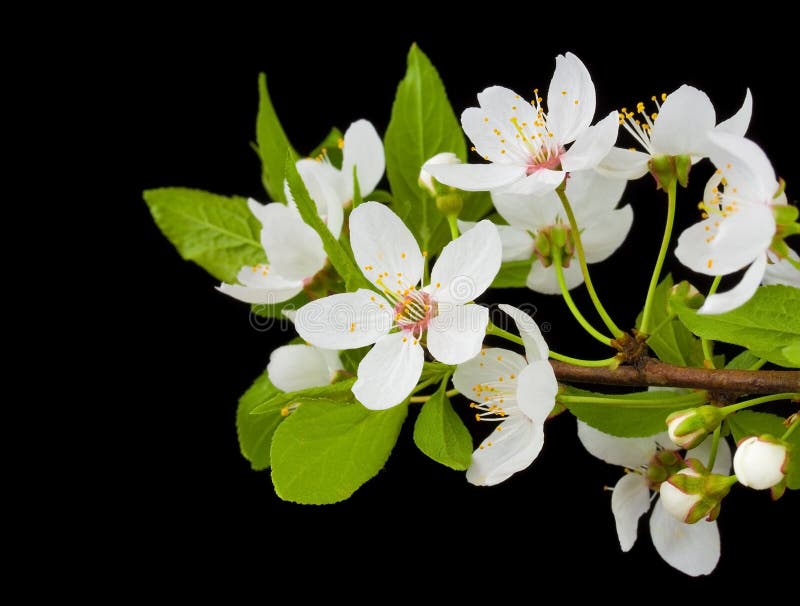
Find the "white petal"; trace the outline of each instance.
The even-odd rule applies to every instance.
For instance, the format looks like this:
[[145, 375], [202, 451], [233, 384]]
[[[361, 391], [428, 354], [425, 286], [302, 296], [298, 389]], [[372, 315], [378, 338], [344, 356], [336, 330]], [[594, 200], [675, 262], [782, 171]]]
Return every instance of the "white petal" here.
[[[718, 447], [717, 456], [711, 473], [722, 475], [727, 475], [730, 473], [732, 461], [731, 451], [726, 439], [721, 437]], [[694, 458], [698, 460], [706, 467], [710, 457], [712, 441], [712, 437], [708, 436], [702, 443], [693, 449], [687, 451], [685, 458]]]
[[298, 309], [294, 320], [297, 331], [304, 340], [318, 347], [329, 349], [349, 349], [361, 347], [375, 342], [390, 330], [393, 320], [392, 307], [381, 297], [370, 290], [360, 289], [353, 293], [336, 294], [313, 301]]
[[495, 225], [486, 219], [478, 223], [475, 227], [449, 243], [444, 247], [431, 271], [430, 291], [434, 299], [440, 303], [464, 304], [477, 298], [488, 288], [500, 269], [502, 253], [502, 245]]
[[718, 314], [732, 310], [746, 303], [755, 293], [763, 278], [767, 263], [767, 255], [762, 253], [747, 270], [738, 284], [729, 290], [724, 292], [711, 295], [705, 301], [702, 307], [697, 311], [701, 314]]
[[646, 478], [640, 473], [629, 473], [622, 477], [614, 487], [611, 500], [611, 507], [615, 520], [618, 537], [622, 551], [627, 552], [632, 548], [637, 538], [639, 518], [650, 509], [650, 494]]
[[595, 88], [588, 70], [577, 56], [568, 52], [565, 57], [560, 55], [556, 58], [556, 68], [548, 89], [547, 104], [547, 124], [550, 131], [554, 133], [557, 141], [563, 145], [576, 139], [591, 123], [596, 107]]
[[748, 204], [742, 206], [724, 218], [714, 215], [686, 229], [679, 237], [675, 254], [681, 263], [697, 272], [709, 275], [724, 275], [742, 269], [764, 254], [770, 244], [775, 233], [775, 221], [772, 211], [768, 206]]
[[[620, 247], [629, 233], [633, 219], [632, 207], [628, 205], [620, 209], [608, 212], [603, 216], [597, 217], [592, 222], [580, 223], [578, 225], [586, 230], [581, 235], [587, 263], [593, 263], [600, 262], [606, 259]], [[573, 264], [577, 264], [577, 260], [573, 260]]]
[[673, 155], [704, 154], [707, 144], [707, 136], [714, 127], [716, 122], [715, 110], [708, 96], [703, 92], [691, 86], [684, 85], [668, 96], [662, 105], [653, 126], [651, 140], [654, 151], [659, 154]]
[[608, 154], [599, 164], [595, 169], [600, 173], [606, 176], [632, 180], [638, 179], [647, 173], [649, 169], [648, 164], [650, 160], [649, 154], [634, 150], [613, 147]]
[[739, 191], [735, 193], [744, 200], [752, 202], [771, 203], [774, 195], [779, 188], [774, 169], [765, 152], [754, 142], [742, 137], [723, 132], [715, 132], [708, 135], [709, 144], [709, 154], [712, 161], [722, 172], [729, 183], [724, 192], [728, 194], [735, 188]]
[[242, 302], [254, 304], [273, 304], [287, 301], [302, 291], [303, 285], [302, 281], [296, 280], [287, 280], [273, 271], [268, 266], [261, 265], [257, 266], [246, 266], [242, 268], [237, 276], [238, 281], [244, 286], [223, 283], [216, 289]]
[[[551, 264], [549, 267], [544, 267], [540, 261], [534, 260], [530, 271], [527, 277], [526, 286], [532, 290], [544, 294], [552, 295], [561, 293], [557, 280], [555, 266]], [[569, 267], [563, 269], [565, 282], [569, 291], [583, 283], [583, 276], [581, 270], [577, 261], [573, 261]]]
[[511, 416], [499, 425], [500, 431], [493, 431], [489, 437], [482, 442], [480, 447], [474, 451], [471, 464], [466, 475], [468, 481], [474, 485], [485, 486], [495, 485], [505, 480], [513, 474], [526, 468], [534, 461], [543, 447], [544, 439], [543, 425], [531, 422], [525, 416]]
[[[609, 177], [594, 171], [579, 171], [570, 175], [567, 182], [565, 191], [580, 226], [589, 218], [599, 214], [601, 215], [615, 208], [620, 200], [627, 184], [625, 179]], [[563, 213], [559, 200], [559, 212]]]
[[[343, 210], [342, 205], [345, 200], [342, 193], [338, 191], [341, 179], [339, 172], [326, 162], [320, 162], [308, 159], [298, 160], [296, 165], [310, 196], [315, 203], [319, 214], [335, 238], [339, 238], [343, 222]], [[289, 205], [295, 205], [293, 198]]]
[[466, 397], [472, 399], [475, 393], [474, 387], [494, 383], [499, 376], [508, 376], [512, 374], [516, 375], [528, 365], [524, 357], [517, 353], [503, 348], [487, 348], [478, 355], [458, 365], [453, 375], [453, 384], [458, 391]]
[[383, 144], [380, 137], [372, 124], [368, 121], [362, 119], [351, 124], [344, 135], [344, 141], [342, 167], [342, 178], [345, 185], [346, 200], [353, 199], [353, 165], [357, 170], [360, 192], [363, 196], [373, 191], [382, 177], [385, 169], [385, 160]]
[[357, 372], [358, 378], [352, 389], [355, 396], [365, 407], [374, 410], [383, 410], [399, 404], [412, 392], [420, 377], [424, 360], [423, 347], [403, 331], [383, 336], [360, 362]]
[[526, 167], [521, 165], [485, 164], [443, 164], [437, 165], [425, 164], [425, 170], [440, 182], [467, 191], [487, 191], [501, 188], [523, 178], [526, 173]]
[[429, 323], [427, 335], [427, 347], [432, 356], [439, 361], [448, 364], [460, 364], [476, 356], [480, 351], [488, 322], [488, 310], [484, 307], [474, 304], [462, 305], [445, 303], [440, 305], [438, 313]]
[[497, 189], [503, 193], [507, 193], [523, 195], [540, 196], [552, 191], [561, 184], [566, 176], [566, 172], [562, 170], [553, 170], [541, 168], [526, 176], [500, 188], [491, 188]]
[[286, 392], [290, 392], [313, 387], [325, 386], [330, 383], [331, 375], [326, 359], [319, 348], [303, 344], [292, 344], [279, 347], [272, 352], [267, 369], [270, 381], [279, 389]]
[[726, 132], [735, 135], [744, 136], [749, 126], [752, 114], [752, 107], [753, 103], [750, 89], [748, 87], [745, 98], [742, 106], [734, 115], [717, 125], [716, 132]]
[[656, 452], [656, 443], [653, 437], [633, 438], [627, 438], [612, 436], [596, 429], [582, 421], [578, 420], [578, 437], [589, 453], [598, 458], [608, 463], [634, 469], [648, 464]]
[[296, 210], [280, 203], [266, 205], [262, 212], [263, 224], [261, 239], [272, 269], [287, 279], [300, 280], [311, 277], [323, 268], [327, 258], [320, 238], [316, 231], [304, 222]]
[[493, 204], [500, 215], [512, 226], [518, 229], [535, 232], [544, 227], [551, 225], [556, 222], [556, 217], [563, 214], [563, 209], [560, 201], [554, 190], [550, 189], [542, 195], [525, 195], [508, 193], [500, 191], [495, 191], [491, 193]]
[[518, 133], [514, 124], [533, 123], [537, 119], [536, 112], [527, 101], [509, 89], [498, 86], [491, 86], [477, 95], [481, 108], [468, 108], [462, 113], [461, 122], [465, 132], [472, 142], [478, 154], [485, 159], [502, 164], [528, 165], [532, 151], [516, 138]]
[[534, 422], [543, 424], [555, 406], [555, 397], [558, 391], [558, 384], [552, 367], [547, 360], [535, 360], [520, 372], [518, 379], [517, 396], [517, 402], [520, 410]]
[[[509, 225], [495, 225], [501, 242], [502, 250], [502, 261], [504, 262], [530, 259], [533, 254], [534, 248], [534, 241], [530, 234], [526, 231]], [[477, 223], [475, 222], [458, 220], [458, 227], [461, 234], [465, 233], [474, 227]]]
[[613, 147], [616, 140], [619, 125], [618, 112], [612, 111], [608, 116], [593, 126], [581, 133], [570, 148], [561, 158], [561, 166], [566, 171], [577, 171], [595, 168], [609, 153]]
[[525, 346], [526, 356], [529, 362], [547, 360], [549, 356], [549, 348], [538, 326], [532, 317], [522, 310], [516, 307], [506, 304], [500, 304], [499, 309], [510, 316], [514, 321]]
[[697, 576], [710, 574], [716, 566], [720, 555], [720, 538], [716, 521], [710, 522], [702, 520], [694, 524], [686, 524], [676, 519], [666, 511], [659, 499], [655, 505], [650, 521], [650, 530], [653, 543], [660, 556], [671, 566], [690, 576]]
[[249, 210], [263, 225], [264, 221], [262, 213], [264, 209], [268, 206], [260, 203], [256, 200], [252, 198], [248, 198], [247, 202]]
[[414, 288], [419, 282], [423, 274], [424, 260], [417, 243], [410, 231], [397, 215], [384, 205], [376, 202], [365, 202], [357, 207], [352, 213], [349, 220], [351, 244], [356, 262], [366, 277], [381, 290], [401, 291]]
[[[768, 252], [769, 260], [773, 262], [768, 264], [762, 281], [763, 285], [768, 285], [781, 284], [800, 288], [800, 269], [791, 264], [787, 259], [780, 259]], [[789, 257], [796, 261], [800, 261], [800, 255], [790, 248]]]

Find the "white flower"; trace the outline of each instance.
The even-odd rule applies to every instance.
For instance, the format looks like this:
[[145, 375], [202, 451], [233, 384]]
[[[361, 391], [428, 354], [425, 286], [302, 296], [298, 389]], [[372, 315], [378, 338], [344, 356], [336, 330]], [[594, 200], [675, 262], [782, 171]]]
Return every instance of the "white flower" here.
[[787, 460], [787, 450], [785, 445], [754, 436], [742, 441], [738, 446], [733, 459], [734, 472], [739, 482], [745, 486], [760, 490], [770, 488], [778, 484], [784, 479]]
[[726, 312], [743, 304], [753, 295], [764, 277], [768, 262], [768, 251], [776, 231], [776, 223], [772, 207], [786, 202], [785, 194], [774, 197], [779, 188], [773, 167], [762, 150], [754, 143], [741, 137], [724, 133], [715, 133], [708, 136], [712, 144], [711, 159], [718, 169], [707, 185], [702, 206], [704, 220], [686, 229], [679, 238], [675, 254], [681, 263], [697, 272], [712, 276], [725, 275], [749, 266], [738, 285], [726, 292], [710, 295], [698, 313], [716, 314]]
[[[694, 507], [701, 501], [702, 495], [698, 493], [688, 493], [683, 491], [669, 481], [661, 482], [659, 492], [660, 498], [664, 508], [668, 513], [680, 521], [687, 522], [690, 515]], [[677, 472], [677, 475], [683, 475], [691, 477], [700, 477], [700, 474], [694, 470], [689, 468], [685, 468]]]
[[420, 185], [428, 190], [433, 195], [437, 195], [432, 181], [432, 176], [425, 168], [425, 166], [444, 164], [460, 164], [461, 162], [459, 158], [453, 152], [442, 152], [435, 155], [425, 162], [424, 166], [420, 171], [419, 178]]
[[350, 216], [351, 245], [357, 263], [365, 275], [383, 294], [362, 288], [356, 292], [333, 295], [307, 304], [298, 311], [296, 318], [297, 330], [303, 339], [319, 347], [330, 349], [347, 349], [376, 344], [360, 362], [353, 392], [363, 405], [372, 409], [385, 409], [402, 402], [417, 384], [422, 368], [424, 356], [421, 341], [425, 335], [427, 348], [434, 358], [448, 364], [457, 364], [472, 358], [479, 352], [488, 321], [488, 310], [470, 302], [486, 290], [498, 272], [501, 260], [501, 245], [495, 226], [488, 221], [482, 221], [471, 231], [446, 245], [431, 271], [431, 283], [423, 288], [418, 287], [423, 274], [424, 259], [413, 236], [397, 215], [381, 204], [367, 201], [357, 207]]
[[590, 126], [596, 107], [594, 84], [584, 64], [572, 53], [556, 57], [556, 68], [548, 90], [547, 113], [543, 110], [538, 92], [530, 103], [509, 89], [498, 86], [489, 87], [478, 95], [479, 108], [466, 108], [461, 117], [462, 127], [474, 145], [474, 150], [491, 163], [478, 165], [467, 164], [445, 165], [426, 164], [424, 168], [440, 182], [468, 191], [500, 190], [522, 194], [541, 194], [554, 189], [564, 180], [566, 173], [594, 168], [608, 153], [616, 139], [618, 127], [615, 111], [594, 126]]
[[558, 385], [552, 368], [548, 361], [549, 352], [548, 347], [535, 322], [524, 312], [508, 305], [500, 305], [501, 309], [512, 316], [525, 343], [526, 358], [512, 351], [496, 348], [482, 350], [480, 355], [458, 366], [453, 376], [453, 384], [462, 394], [474, 401], [470, 406], [480, 411], [476, 415], [476, 420], [499, 422], [496, 428], [473, 453], [471, 465], [467, 471], [467, 480], [474, 485], [490, 486], [500, 483], [516, 472], [527, 468], [541, 451], [544, 440], [544, 423], [554, 406]]
[[683, 85], [671, 94], [661, 96], [662, 104], [653, 96], [656, 112], [648, 113], [643, 102], [638, 102], [635, 113], [623, 107], [619, 115], [619, 122], [646, 152], [614, 147], [598, 167], [599, 171], [609, 176], [636, 180], [647, 173], [650, 159], [659, 156], [677, 156], [690, 155], [693, 164], [708, 155], [708, 136], [712, 131], [729, 133], [741, 136], [745, 135], [752, 113], [752, 97], [748, 88], [743, 105], [735, 115], [716, 126], [716, 114], [712, 103], [705, 93], [691, 86]]
[[385, 160], [383, 144], [375, 128], [369, 121], [361, 119], [350, 125], [341, 141], [343, 156], [341, 170], [333, 166], [326, 156], [316, 159], [304, 159], [297, 162], [296, 166], [312, 198], [320, 205], [320, 201], [312, 190], [313, 183], [320, 183], [326, 190], [322, 196], [329, 207], [335, 205], [346, 206], [351, 203], [354, 193], [354, 167], [356, 167], [360, 192], [363, 197], [373, 191], [382, 177], [385, 169]]
[[[647, 476], [648, 467], [659, 453], [670, 449], [671, 443], [666, 433], [644, 438], [624, 438], [608, 435], [578, 420], [578, 435], [585, 448], [593, 455], [611, 464], [623, 466], [632, 472], [622, 476], [613, 489], [611, 506], [622, 551], [629, 551], [636, 541], [639, 518], [650, 509], [651, 500], [650, 487]], [[650, 518], [650, 532], [653, 543], [660, 556], [671, 566], [690, 576], [710, 574], [716, 566], [720, 553], [720, 539], [716, 521], [709, 522], [702, 520], [694, 524], [684, 524], [666, 511], [662, 502], [657, 500]], [[713, 473], [726, 474], [730, 471], [731, 460], [730, 449], [724, 440], [720, 441]], [[686, 458], [695, 458], [707, 464], [710, 454], [711, 439], [707, 439], [698, 447], [686, 453]]]
[[[580, 229], [587, 262], [594, 263], [605, 260], [623, 243], [632, 225], [633, 213], [630, 206], [615, 209], [627, 184], [625, 180], [608, 178], [591, 171], [581, 171], [570, 175], [567, 181], [566, 190]], [[536, 238], [539, 233], [556, 226], [569, 231], [569, 225], [563, 212], [563, 208], [557, 195], [551, 191], [539, 196], [523, 195], [493, 192], [492, 199], [499, 214], [508, 222], [510, 226], [497, 226], [503, 246], [503, 261], [529, 260], [534, 255]], [[533, 261], [527, 279], [527, 286], [534, 291], [546, 294], [560, 294], [554, 264], [538, 255]], [[569, 266], [564, 268], [564, 276], [569, 290], [583, 284], [583, 276], [576, 258]], [[462, 233], [471, 227], [472, 223], [458, 222]], [[570, 256], [564, 253], [565, 260]]]
[[[767, 285], [781, 284], [800, 288], [800, 270], [785, 258], [781, 259], [773, 251], [768, 251], [767, 254], [769, 262], [767, 266], [762, 280], [762, 284]], [[800, 262], [800, 255], [795, 251], [789, 248], [789, 257], [796, 262]]]

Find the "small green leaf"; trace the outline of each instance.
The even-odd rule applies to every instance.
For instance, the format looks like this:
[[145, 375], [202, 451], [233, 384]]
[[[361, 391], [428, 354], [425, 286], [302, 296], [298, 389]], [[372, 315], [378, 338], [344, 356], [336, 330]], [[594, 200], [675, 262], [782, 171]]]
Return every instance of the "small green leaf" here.
[[511, 261], [502, 263], [498, 273], [491, 285], [492, 288], [511, 288], [526, 287], [527, 283], [527, 278], [531, 270], [533, 260], [524, 260], [520, 261]]
[[[251, 314], [260, 318], [271, 319], [284, 319], [283, 310], [297, 310], [311, 300], [305, 292], [300, 292], [299, 294], [284, 302], [273, 304], [251, 304]], [[259, 326], [259, 321], [256, 319], [252, 319], [253, 324], [257, 329]]]
[[459, 191], [463, 202], [463, 206], [459, 216], [460, 219], [466, 221], [477, 221], [486, 217], [493, 210], [493, 204], [489, 192], [475, 192]]
[[393, 208], [413, 232], [423, 250], [434, 256], [446, 241], [447, 225], [443, 227], [444, 217], [437, 209], [434, 200], [418, 186], [419, 173], [424, 163], [439, 152], [454, 152], [463, 162], [466, 158], [466, 146], [460, 125], [450, 104], [440, 77], [428, 58], [416, 45], [412, 45], [408, 55], [407, 72], [398, 87], [385, 137], [386, 163], [387, 174], [393, 195]]
[[374, 201], [389, 204], [392, 202], [392, 195], [390, 192], [380, 189], [376, 189], [368, 195], [368, 201]]
[[[593, 427], [609, 434], [622, 437], [647, 437], [667, 430], [666, 417], [674, 411], [688, 408], [692, 404], [682, 403], [668, 403], [668, 399], [674, 399], [682, 393], [674, 391], [651, 391], [609, 395], [579, 389], [569, 386], [564, 393], [557, 396], [557, 401], [563, 404], [579, 419]], [[562, 395], [571, 396], [584, 396], [594, 398], [632, 400], [628, 403], [595, 401], [579, 403], [565, 402], [560, 399]]]
[[343, 154], [342, 150], [339, 146], [339, 141], [343, 139], [343, 134], [338, 128], [334, 127], [323, 140], [308, 156], [312, 158], [318, 158], [327, 157], [328, 161], [335, 167], [341, 169]]
[[792, 367], [796, 367], [800, 368], [800, 340], [798, 342], [788, 345], [781, 350], [782, 355], [789, 361]]
[[291, 156], [293, 160], [297, 159], [297, 154], [290, 144], [278, 118], [270, 98], [267, 86], [266, 74], [261, 73], [258, 80], [259, 98], [259, 106], [256, 121], [256, 141], [257, 149], [262, 165], [262, 182], [271, 199], [277, 201], [284, 201], [283, 181], [287, 154]]
[[344, 400], [352, 398], [351, 388], [357, 379], [355, 377], [323, 386], [309, 388], [292, 392], [279, 392], [268, 399], [258, 403], [251, 408], [250, 415], [256, 415], [269, 414], [280, 410], [287, 405], [312, 399], [324, 398], [332, 400]]
[[749, 351], [745, 350], [733, 358], [725, 367], [726, 369], [745, 370], [749, 369], [761, 359]]
[[316, 204], [312, 200], [296, 168], [295, 163], [291, 156], [286, 156], [286, 179], [300, 214], [304, 221], [316, 231], [322, 240], [324, 248], [332, 265], [345, 281], [348, 291], [352, 292], [360, 288], [373, 288], [366, 279], [356, 265], [353, 259], [334, 236], [319, 216]]
[[425, 361], [423, 364], [423, 368], [419, 383], [430, 381], [440, 381], [446, 375], [452, 374], [456, 367], [439, 362], [431, 362]]
[[[768, 434], [780, 439], [788, 428], [784, 423], [784, 419], [776, 415], [748, 410], [742, 410], [728, 417], [727, 420], [730, 426], [732, 433], [737, 444], [747, 437]], [[800, 433], [796, 429], [787, 440], [791, 448], [788, 467], [786, 471], [786, 477], [787, 487], [793, 490], [800, 490]]]
[[424, 405], [415, 423], [413, 437], [416, 444], [421, 451], [436, 462], [456, 470], [465, 470], [470, 466], [473, 445], [471, 436], [461, 419], [454, 411], [446, 394], [447, 380], [443, 380], [438, 389]]
[[383, 468], [394, 446], [407, 413], [406, 403], [381, 411], [370, 411], [356, 401], [343, 402], [321, 399], [301, 404], [278, 428], [271, 443], [272, 479], [277, 495], [284, 500], [305, 504], [330, 504], [349, 498], [360, 486], [373, 477]]
[[269, 381], [268, 375], [265, 371], [241, 397], [239, 401], [236, 418], [237, 434], [242, 455], [249, 461], [254, 470], [260, 470], [268, 468], [270, 464], [270, 446], [273, 435], [278, 426], [284, 419], [279, 410], [263, 415], [250, 415], [251, 411], [260, 403], [273, 397], [281, 392]]
[[371, 344], [366, 346], [354, 349], [344, 350], [340, 352], [340, 359], [345, 370], [352, 373], [356, 373], [359, 364], [366, 354], [372, 347]]
[[701, 315], [675, 299], [670, 303], [678, 313], [681, 321], [690, 330], [701, 337], [739, 345], [748, 349], [754, 354], [778, 365], [789, 367], [800, 367], [794, 355], [800, 339], [800, 289], [783, 285], [772, 285], [759, 288], [751, 299], [741, 306], [726, 313], [711, 315]]
[[236, 276], [243, 266], [266, 262], [266, 257], [259, 240], [261, 225], [248, 208], [246, 199], [239, 197], [226, 197], [199, 190], [180, 188], [162, 188], [144, 191], [143, 196], [158, 227], [167, 238], [177, 249], [182, 258], [197, 263], [218, 280], [235, 283]]

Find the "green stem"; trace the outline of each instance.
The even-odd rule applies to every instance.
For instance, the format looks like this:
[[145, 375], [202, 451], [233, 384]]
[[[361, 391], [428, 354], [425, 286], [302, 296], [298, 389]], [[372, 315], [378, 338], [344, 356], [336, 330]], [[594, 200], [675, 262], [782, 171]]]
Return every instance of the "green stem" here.
[[[422, 396], [412, 396], [409, 400], [410, 403], [423, 403], [428, 401], [433, 395], [424, 395]], [[460, 393], [457, 389], [452, 389], [445, 392], [445, 396], [449, 398], [454, 396]]]
[[578, 309], [573, 300], [569, 292], [564, 276], [560, 249], [554, 247], [553, 254], [553, 263], [562, 296], [568, 307], [577, 321], [590, 335], [605, 345], [611, 345], [611, 339], [598, 331], [587, 321]]
[[451, 239], [454, 240], [460, 235], [457, 223], [457, 216], [453, 214], [448, 214], [447, 219], [449, 226], [451, 235]]
[[716, 460], [717, 454], [721, 433], [721, 425], [718, 425], [715, 429], [712, 436], [712, 440], [711, 451], [709, 459], [707, 465], [707, 470], [712, 471]]
[[785, 441], [790, 437], [793, 432], [800, 424], [800, 415], [798, 415], [783, 435], [781, 439]]
[[676, 199], [677, 179], [671, 179], [667, 188], [668, 200], [668, 214], [661, 245], [648, 289], [645, 303], [642, 321], [640, 329], [642, 333], [648, 334], [652, 312], [653, 300], [669, 245], [675, 216]]
[[[712, 368], [714, 368], [713, 357], [713, 353], [710, 340], [701, 337], [701, 345], [705, 360], [707, 360]], [[712, 295], [716, 292], [722, 277], [721, 275], [715, 277], [709, 289], [707, 297]]]
[[800, 399], [800, 392], [785, 392], [747, 400], [724, 407], [720, 409], [726, 416], [737, 411], [760, 404], [773, 401], [789, 399]]
[[658, 399], [601, 397], [579, 396], [561, 395], [557, 396], [557, 401], [568, 404], [572, 403], [605, 404], [614, 406], [621, 405], [644, 407], [684, 406], [690, 404], [697, 403], [705, 401], [707, 397], [705, 393], [694, 393], [667, 399]]
[[763, 358], [760, 358], [760, 359], [749, 367], [748, 366], [748, 370], [758, 370], [765, 364], [766, 364], [767, 360]]
[[486, 334], [489, 335], [498, 336], [514, 343], [524, 346], [524, 342], [521, 337], [508, 332], [498, 327], [490, 322], [487, 326], [486, 330]]
[[565, 185], [561, 184], [556, 190], [568, 219], [577, 255], [582, 272], [585, 284], [590, 297], [598, 313], [607, 327], [615, 338], [621, 337], [624, 333], [617, 326], [610, 317], [601, 303], [592, 283], [588, 268], [577, 222], [565, 191]]
[[[550, 350], [550, 357], [554, 359], [578, 366], [593, 367], [605, 367], [614, 365], [618, 362], [614, 357], [601, 360], [587, 360], [570, 357]], [[516, 344], [524, 346], [524, 341], [518, 336], [504, 330], [489, 322], [486, 330], [486, 334], [500, 337]]]

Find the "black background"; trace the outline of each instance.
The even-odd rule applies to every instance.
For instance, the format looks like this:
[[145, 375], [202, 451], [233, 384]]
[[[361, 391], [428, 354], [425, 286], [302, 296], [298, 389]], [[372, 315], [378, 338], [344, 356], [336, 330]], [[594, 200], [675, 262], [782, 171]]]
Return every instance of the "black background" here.
[[[216, 19], [158, 25], [136, 23], [131, 34], [105, 30], [74, 43], [78, 53], [66, 72], [83, 106], [101, 156], [95, 162], [97, 179], [107, 184], [94, 209], [111, 213], [116, 270], [106, 276], [119, 293], [104, 305], [104, 357], [116, 386], [112, 396], [99, 400], [99, 428], [92, 424], [80, 446], [84, 459], [81, 476], [93, 494], [86, 523], [105, 537], [106, 547], [117, 554], [147, 545], [149, 557], [139, 570], [143, 580], [193, 561], [201, 570], [241, 563], [244, 585], [263, 586], [262, 574], [284, 578], [331, 569], [345, 573], [336, 592], [349, 593], [363, 575], [379, 574], [413, 586], [416, 578], [494, 588], [502, 578], [537, 586], [550, 580], [604, 578], [597, 590], [612, 592], [627, 579], [646, 578], [653, 589], [674, 581], [691, 588], [708, 588], [743, 579], [782, 579], [794, 558], [779, 551], [796, 536], [797, 495], [772, 504], [767, 493], [736, 487], [724, 505], [720, 523], [723, 556], [713, 578], [691, 581], [662, 562], [652, 547], [645, 519], [636, 545], [628, 555], [620, 552], [605, 484], [613, 485], [622, 473], [586, 454], [574, 434], [574, 420], [563, 415], [548, 426], [545, 449], [532, 467], [493, 489], [470, 486], [461, 474], [436, 465], [416, 450], [411, 439], [413, 412], [385, 469], [346, 502], [322, 508], [282, 503], [273, 493], [268, 472], [253, 472], [238, 451], [234, 421], [237, 398], [264, 368], [271, 350], [294, 335], [273, 330], [261, 333], [250, 326], [247, 307], [212, 290], [215, 283], [202, 269], [182, 261], [154, 225], [140, 196], [143, 189], [175, 185], [266, 199], [261, 187], [259, 161], [249, 145], [254, 138], [258, 72], [267, 71], [274, 104], [296, 149], [311, 150], [334, 124], [344, 130], [351, 121], [367, 117], [383, 134], [409, 45], [416, 40], [440, 71], [457, 114], [474, 103], [477, 91], [498, 83], [528, 95], [534, 86], [546, 91], [557, 54], [572, 50], [587, 64], [598, 90], [597, 116], [689, 82], [708, 92], [722, 120], [740, 107], [746, 85], [754, 92], [755, 108], [750, 135], [766, 149], [779, 173], [791, 183], [797, 171], [792, 144], [798, 133], [779, 71], [798, 59], [780, 22], [722, 24], [698, 15], [690, 28], [668, 28], [653, 15], [619, 14], [613, 27], [582, 17], [579, 36], [570, 15], [525, 13], [521, 5], [501, 14], [489, 6], [474, 11], [461, 10], [469, 25], [458, 29], [419, 11], [411, 22], [369, 13], [367, 25], [352, 25], [350, 13], [291, 15], [277, 19]], [[633, 204], [636, 224], [623, 249], [593, 272], [602, 298], [621, 324], [630, 326], [640, 306], [657, 249], [666, 204], [647, 178], [629, 187], [624, 199]], [[584, 357], [602, 356], [604, 351], [578, 329], [559, 298], [513, 291], [489, 293], [485, 302], [534, 302], [538, 321], [551, 325], [547, 337], [554, 350]], [[707, 164], [695, 171], [691, 193], [680, 192], [677, 231], [697, 220], [698, 191], [711, 170]], [[669, 264], [679, 278], [690, 277], [670, 255]], [[587, 300], [579, 288], [575, 297], [585, 308]]]

